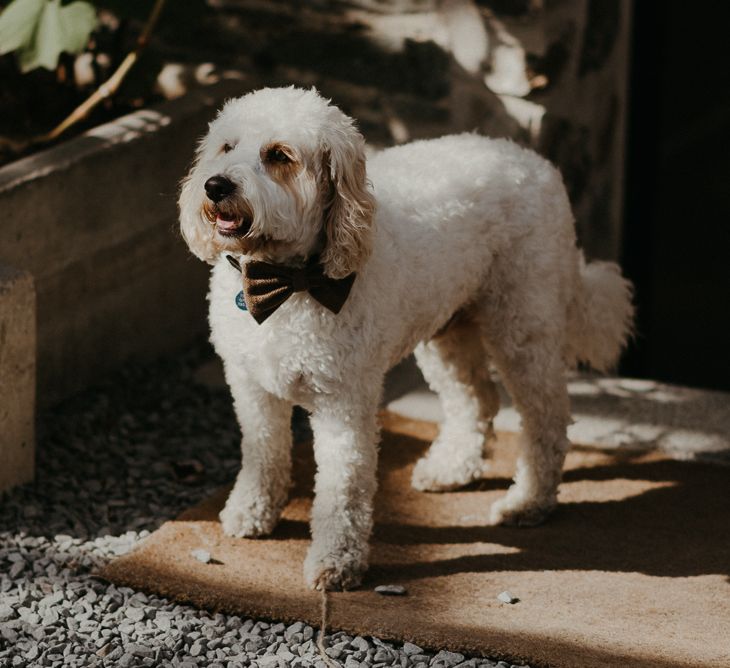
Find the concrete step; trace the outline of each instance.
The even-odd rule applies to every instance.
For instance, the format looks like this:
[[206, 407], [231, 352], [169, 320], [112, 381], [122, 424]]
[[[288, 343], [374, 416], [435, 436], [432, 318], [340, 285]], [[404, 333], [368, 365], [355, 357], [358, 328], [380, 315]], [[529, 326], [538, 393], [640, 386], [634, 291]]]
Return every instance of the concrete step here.
[[28, 273], [0, 263], [0, 492], [33, 479], [34, 470], [35, 435], [34, 430], [36, 350], [36, 322], [34, 282], [32, 276]]

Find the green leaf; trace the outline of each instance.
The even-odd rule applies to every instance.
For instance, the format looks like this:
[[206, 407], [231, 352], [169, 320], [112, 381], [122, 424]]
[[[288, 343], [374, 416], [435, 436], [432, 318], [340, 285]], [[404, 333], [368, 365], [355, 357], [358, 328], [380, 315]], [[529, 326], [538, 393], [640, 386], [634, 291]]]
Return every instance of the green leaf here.
[[26, 46], [32, 42], [37, 24], [44, 7], [46, 0], [13, 0], [0, 15], [0, 56]]
[[[57, 66], [59, 56], [62, 52], [79, 53], [85, 48], [90, 34], [97, 24], [96, 10], [88, 2], [81, 0], [62, 6], [60, 0], [14, 0], [0, 16], [0, 54], [16, 50], [21, 71], [25, 72], [40, 67], [52, 70]], [[6, 15], [13, 8], [10, 18], [6, 20]], [[20, 9], [15, 5], [22, 5]]]

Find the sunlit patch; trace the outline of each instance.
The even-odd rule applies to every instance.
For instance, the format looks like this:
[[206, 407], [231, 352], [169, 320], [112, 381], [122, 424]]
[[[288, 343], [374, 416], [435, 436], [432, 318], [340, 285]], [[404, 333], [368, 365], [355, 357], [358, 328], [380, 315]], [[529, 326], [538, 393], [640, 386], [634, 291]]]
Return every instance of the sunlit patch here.
[[572, 482], [563, 482], [560, 489], [560, 502], [582, 503], [586, 502], [593, 503], [616, 502], [640, 496], [648, 492], [660, 489], [675, 487], [679, 484], [675, 481], [656, 481], [619, 478], [613, 478], [609, 480], [583, 480]]
[[[497, 543], [480, 541], [456, 542], [455, 543], [429, 542], [420, 543], [428, 546], [428, 559], [433, 562], [453, 560], [468, 557], [487, 557], [501, 555], [510, 555], [519, 554], [522, 550], [517, 547]], [[404, 563], [410, 563], [413, 559], [413, 545], [399, 545], [390, 540], [381, 541], [387, 545], [387, 550], [378, 550], [377, 560], [379, 565]], [[419, 527], [409, 525], [408, 529], [417, 532]], [[374, 540], [375, 543], [381, 542], [376, 533]], [[426, 532], [430, 529], [424, 526]]]
[[652, 381], [647, 381], [634, 379], [602, 378], [595, 381], [604, 393], [621, 398], [633, 398], [639, 395], [644, 399], [650, 400], [656, 403], [682, 403], [691, 399], [691, 392], [677, 388], [656, 383]]
[[571, 396], [600, 396], [602, 393], [600, 387], [593, 383], [585, 381], [577, 380], [568, 382], [568, 390]]

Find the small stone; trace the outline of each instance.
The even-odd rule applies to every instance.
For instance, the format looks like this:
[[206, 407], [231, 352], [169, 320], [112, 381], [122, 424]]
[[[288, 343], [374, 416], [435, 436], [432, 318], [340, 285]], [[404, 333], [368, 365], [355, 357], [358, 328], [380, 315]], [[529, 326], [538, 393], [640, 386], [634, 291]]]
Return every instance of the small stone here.
[[101, 657], [105, 657], [112, 651], [113, 647], [111, 643], [106, 643], [96, 651], [96, 654]]
[[392, 653], [388, 649], [382, 648], [378, 648], [373, 658], [373, 662], [389, 662], [392, 658]]
[[253, 636], [245, 642], [245, 651], [251, 653], [255, 653], [265, 645], [264, 641], [261, 637]]
[[122, 556], [128, 553], [131, 549], [131, 545], [124, 543], [120, 543], [113, 547], [112, 546], [112, 551], [115, 556]]
[[211, 560], [211, 555], [208, 551], [201, 548], [191, 550], [190, 555], [194, 558], [202, 563], [208, 564]]
[[155, 654], [155, 650], [149, 647], [140, 644], [132, 643], [125, 646], [126, 652], [131, 653], [137, 657], [148, 658], [152, 658]]
[[129, 653], [124, 653], [116, 664], [122, 668], [130, 668], [135, 662], [135, 658], [133, 654]]
[[342, 654], [343, 651], [341, 647], [335, 646], [331, 647], [327, 647], [324, 652], [330, 657], [334, 659], [338, 659]]
[[129, 619], [133, 621], [140, 621], [144, 619], [145, 615], [145, 611], [141, 608], [130, 607], [125, 610], [125, 616]]
[[369, 644], [366, 639], [360, 636], [357, 636], [350, 642], [350, 646], [355, 650], [366, 651], [369, 649]]
[[298, 653], [301, 656], [315, 652], [313, 641], [313, 639], [307, 640], [299, 646]]
[[51, 626], [59, 621], [59, 614], [56, 609], [49, 609], [44, 613], [42, 618], [42, 622], [44, 626]]
[[15, 561], [12, 565], [9, 571], [9, 576], [11, 580], [16, 578], [25, 568], [25, 561]]
[[508, 591], [503, 591], [496, 597], [502, 602], [508, 604], [512, 604], [517, 603], [520, 599], [514, 596]]
[[113, 665], [121, 658], [124, 652], [122, 648], [118, 646], [112, 650], [107, 654], [106, 659], [109, 665]]
[[463, 654], [442, 650], [435, 655], [432, 661], [431, 665], [436, 666], [453, 667], [465, 660]]
[[303, 622], [296, 622], [285, 629], [284, 635], [287, 641], [290, 641], [295, 634], [301, 634], [304, 628]]
[[432, 657], [426, 654], [421, 653], [417, 654], [411, 655], [409, 657], [412, 662], [417, 663], [421, 663], [423, 662], [428, 663]]
[[296, 658], [294, 654], [287, 649], [285, 645], [283, 645], [277, 650], [277, 654], [287, 665], [291, 665], [292, 660]]
[[379, 585], [375, 587], [374, 591], [382, 595], [391, 596], [403, 596], [407, 594], [407, 590], [404, 586], [395, 584], [388, 584], [386, 585]]
[[4, 605], [0, 605], [0, 622], [4, 622], [10, 619], [15, 616], [12, 606], [2, 604]]
[[23, 620], [27, 623], [33, 626], [37, 626], [40, 622], [41, 618], [37, 613], [30, 612], [23, 615]]
[[155, 619], [155, 624], [160, 630], [167, 631], [171, 630], [171, 621], [169, 617], [163, 616], [158, 615]]
[[422, 648], [414, 644], [409, 642], [405, 642], [403, 646], [403, 652], [407, 655], [420, 654], [424, 651]]

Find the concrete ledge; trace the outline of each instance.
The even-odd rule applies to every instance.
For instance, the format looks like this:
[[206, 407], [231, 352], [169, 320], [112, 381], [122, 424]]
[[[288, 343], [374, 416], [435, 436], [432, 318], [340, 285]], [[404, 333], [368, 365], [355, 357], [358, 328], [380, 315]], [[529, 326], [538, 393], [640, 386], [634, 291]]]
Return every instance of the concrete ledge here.
[[29, 273], [0, 264], [0, 492], [31, 480], [34, 474], [35, 355], [36, 351], [35, 298], [33, 279]]
[[29, 271], [34, 278], [38, 301], [38, 402], [43, 406], [85, 387], [97, 377], [130, 360], [143, 361], [179, 350], [206, 331], [205, 297], [208, 269], [189, 254], [177, 231], [177, 186], [192, 158], [195, 145], [222, 102], [247, 90], [245, 82], [225, 81], [210, 87], [194, 90], [185, 97], [117, 119], [55, 147], [0, 168], [0, 261]]

